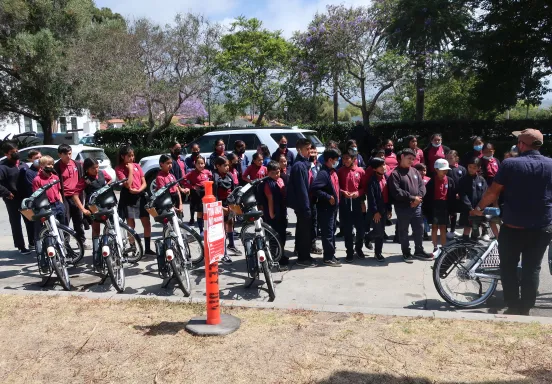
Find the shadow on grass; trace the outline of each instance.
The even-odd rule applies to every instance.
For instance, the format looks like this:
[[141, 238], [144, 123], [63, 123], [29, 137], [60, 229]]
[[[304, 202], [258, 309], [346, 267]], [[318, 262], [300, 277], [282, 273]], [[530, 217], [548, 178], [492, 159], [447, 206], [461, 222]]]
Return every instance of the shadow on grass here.
[[[349, 371], [340, 371], [333, 374], [327, 378], [318, 382], [320, 384], [353, 384], [351, 383], [374, 384], [434, 384], [436, 381], [421, 377], [405, 376], [396, 376], [388, 374], [378, 374], [364, 373]], [[539, 380], [538, 382], [550, 382], [552, 379], [552, 372], [545, 370], [530, 370], [518, 372], [528, 377], [526, 379], [481, 381], [476, 382], [470, 381], [473, 384], [529, 384]], [[465, 382], [454, 382], [458, 384], [468, 384]]]
[[144, 335], [148, 336], [171, 335], [175, 335], [186, 328], [187, 322], [166, 322], [164, 321], [156, 325], [146, 326], [141, 326], [137, 325], [132, 328], [136, 329], [136, 330], [144, 332]]

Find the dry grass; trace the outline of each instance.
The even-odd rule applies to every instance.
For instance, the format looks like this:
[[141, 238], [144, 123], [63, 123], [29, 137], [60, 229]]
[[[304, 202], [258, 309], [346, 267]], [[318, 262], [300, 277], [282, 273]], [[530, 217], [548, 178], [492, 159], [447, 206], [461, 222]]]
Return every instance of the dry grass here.
[[231, 313], [242, 319], [242, 328], [235, 333], [223, 338], [200, 338], [189, 335], [184, 329], [187, 320], [202, 312], [202, 306], [178, 304], [148, 300], [118, 301], [90, 300], [80, 298], [0, 296], [0, 383], [7, 383], [271, 383], [486, 383], [552, 383], [552, 327], [535, 324], [453, 321], [418, 318], [401, 318], [344, 314], [242, 309], [232, 309]]

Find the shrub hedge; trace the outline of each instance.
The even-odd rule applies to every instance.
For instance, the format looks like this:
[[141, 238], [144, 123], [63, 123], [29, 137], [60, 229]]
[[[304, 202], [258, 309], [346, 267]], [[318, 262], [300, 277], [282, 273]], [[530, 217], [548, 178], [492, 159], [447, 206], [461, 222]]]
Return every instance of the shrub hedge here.
[[[471, 120], [407, 122], [376, 123], [371, 126], [371, 133], [380, 140], [390, 138], [395, 141], [395, 148], [400, 149], [406, 145], [403, 139], [411, 134], [419, 137], [419, 146], [423, 148], [427, 145], [432, 134], [438, 132], [442, 134], [444, 144], [456, 150], [461, 154], [471, 149], [473, 136], [482, 136], [486, 142], [494, 142], [498, 158], [516, 142], [510, 132], [529, 127], [539, 129], [546, 137], [543, 152], [552, 155], [552, 119], [540, 120], [507, 120], [501, 121]], [[97, 145], [105, 147], [107, 155], [116, 157], [116, 151], [111, 150], [122, 144], [129, 142], [136, 148], [136, 158], [166, 152], [169, 142], [175, 139], [182, 143], [188, 143], [208, 132], [222, 128], [212, 127], [181, 127], [171, 126], [151, 141], [146, 140], [150, 129], [142, 127], [111, 129], [96, 132], [95, 136]], [[325, 124], [318, 125], [303, 125], [299, 128], [315, 130], [322, 141], [333, 140], [344, 142], [354, 127], [354, 124], [341, 124], [337, 126]], [[224, 129], [243, 129], [243, 127], [231, 127]]]

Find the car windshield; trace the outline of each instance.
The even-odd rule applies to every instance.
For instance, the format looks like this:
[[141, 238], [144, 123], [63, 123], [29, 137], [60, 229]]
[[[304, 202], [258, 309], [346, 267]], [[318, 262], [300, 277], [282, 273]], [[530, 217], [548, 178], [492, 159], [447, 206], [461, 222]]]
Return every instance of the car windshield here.
[[82, 155], [83, 160], [89, 158], [95, 159], [98, 160], [107, 160], [108, 158], [104, 151], [102, 150], [86, 150], [81, 152], [81, 157]]

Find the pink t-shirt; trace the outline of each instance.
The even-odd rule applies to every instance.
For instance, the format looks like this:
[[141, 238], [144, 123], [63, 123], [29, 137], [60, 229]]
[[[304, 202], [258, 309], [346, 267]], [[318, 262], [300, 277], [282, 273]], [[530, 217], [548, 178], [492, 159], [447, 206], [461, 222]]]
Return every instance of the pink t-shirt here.
[[[140, 165], [136, 163], [133, 163], [133, 180], [131, 188], [137, 190], [141, 188], [142, 184], [142, 177], [144, 177], [144, 173]], [[121, 180], [127, 178], [129, 173], [127, 167], [121, 164], [115, 168], [117, 179]]]
[[255, 164], [251, 164], [246, 170], [243, 174], [243, 179], [253, 181], [264, 177], [268, 175], [267, 169], [264, 165], [259, 167]]
[[[40, 171], [36, 177], [34, 178], [32, 186], [33, 192], [46, 185], [56, 180], [59, 180], [58, 176], [54, 175], [48, 175]], [[60, 182], [50, 188], [46, 191], [46, 195], [48, 199], [51, 204], [60, 201], [60, 195], [61, 187]]]
[[[158, 190], [164, 186], [176, 180], [173, 174], [167, 172], [159, 171], [159, 172], [156, 178], [156, 182], [157, 190]], [[173, 194], [178, 192], [178, 185], [176, 184], [169, 189], [169, 193]]]

